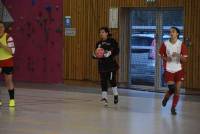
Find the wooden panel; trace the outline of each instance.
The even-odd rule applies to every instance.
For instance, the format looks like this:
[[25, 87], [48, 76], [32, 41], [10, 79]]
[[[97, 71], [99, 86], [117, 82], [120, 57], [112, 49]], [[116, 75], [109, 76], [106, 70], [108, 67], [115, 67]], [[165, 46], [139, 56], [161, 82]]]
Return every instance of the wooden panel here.
[[128, 27], [127, 29], [127, 25], [129, 28], [130, 22], [130, 9], [128, 8], [120, 8], [120, 19], [119, 23], [120, 27], [119, 30], [120, 35], [119, 44], [120, 51], [119, 58], [119, 64], [121, 65], [120, 67], [119, 74], [120, 76], [118, 80], [120, 83], [125, 84], [129, 82], [129, 74], [128, 76], [129, 70], [129, 60], [130, 54], [129, 50], [130, 31]]
[[[98, 39], [98, 29], [102, 26], [108, 25], [108, 12], [110, 7], [143, 7], [156, 8], [165, 7], [184, 7], [185, 17], [185, 37], [191, 37], [192, 45], [189, 50], [190, 55], [190, 59], [186, 67], [187, 74], [186, 75], [186, 80], [184, 85], [189, 89], [196, 89], [200, 90], [200, 52], [199, 54], [200, 48], [198, 43], [199, 41], [200, 17], [198, 14], [200, 11], [200, 0], [157, 0], [157, 2], [153, 4], [148, 4], [143, 0], [64, 0], [64, 16], [72, 16], [72, 21], [73, 27], [77, 28], [77, 35], [74, 37], [65, 37], [65, 58], [64, 56], [65, 62], [64, 66], [65, 70], [64, 78], [67, 80], [83, 80], [98, 81], [98, 74], [96, 61], [91, 58], [91, 53], [94, 48], [95, 44]], [[113, 35], [119, 41], [119, 29], [112, 29]]]

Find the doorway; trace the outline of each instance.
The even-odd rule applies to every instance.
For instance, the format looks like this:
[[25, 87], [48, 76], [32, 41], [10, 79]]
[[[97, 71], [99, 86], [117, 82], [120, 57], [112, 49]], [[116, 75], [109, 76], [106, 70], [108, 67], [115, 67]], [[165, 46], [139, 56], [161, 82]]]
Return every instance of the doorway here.
[[166, 86], [164, 80], [162, 76], [163, 73], [162, 62], [158, 54], [160, 46], [162, 42], [169, 39], [169, 30], [171, 26], [175, 26], [179, 28], [181, 32], [180, 39], [183, 39], [183, 25], [184, 27], [183, 8], [168, 9], [168, 8], [161, 9], [155, 8], [157, 9], [131, 9], [129, 14], [130, 18], [129, 29], [130, 33], [129, 34], [129, 76], [129, 85], [135, 87], [139, 87], [151, 89], [156, 90], [161, 90]]

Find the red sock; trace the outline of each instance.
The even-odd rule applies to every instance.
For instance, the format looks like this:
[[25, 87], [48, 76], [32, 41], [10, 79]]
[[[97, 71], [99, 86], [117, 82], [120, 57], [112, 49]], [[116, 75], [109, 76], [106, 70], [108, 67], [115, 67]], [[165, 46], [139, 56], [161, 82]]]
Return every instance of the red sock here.
[[173, 92], [169, 90], [170, 91], [167, 91], [164, 98], [167, 99], [169, 99], [173, 93]]
[[175, 108], [176, 107], [179, 100], [179, 95], [174, 95], [173, 98], [172, 107]]

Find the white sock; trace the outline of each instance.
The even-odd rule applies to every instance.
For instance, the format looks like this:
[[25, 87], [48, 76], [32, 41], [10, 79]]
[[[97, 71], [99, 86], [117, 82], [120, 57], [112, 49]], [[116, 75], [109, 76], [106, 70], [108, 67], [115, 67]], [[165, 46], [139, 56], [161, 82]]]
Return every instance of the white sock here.
[[118, 95], [118, 90], [117, 85], [116, 87], [112, 87], [113, 93], [114, 95]]
[[108, 92], [104, 91], [102, 93], [102, 98], [108, 99], [107, 98], [107, 93]]

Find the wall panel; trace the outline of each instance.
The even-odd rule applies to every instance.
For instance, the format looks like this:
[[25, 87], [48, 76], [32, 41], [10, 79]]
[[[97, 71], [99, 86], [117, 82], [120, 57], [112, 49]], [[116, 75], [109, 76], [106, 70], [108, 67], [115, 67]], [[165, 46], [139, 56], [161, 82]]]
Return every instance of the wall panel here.
[[[68, 16], [72, 16], [73, 27], [77, 28], [77, 36], [73, 37], [65, 37], [65, 65], [64, 63], [65, 72], [64, 76], [65, 80], [83, 80], [98, 81], [98, 74], [96, 61], [91, 58], [91, 53], [94, 48], [95, 44], [98, 39], [98, 31], [99, 27], [103, 26], [108, 25], [108, 12], [110, 7], [132, 7], [130, 8], [139, 7], [147, 7], [151, 8], [160, 7], [183, 7], [185, 14], [185, 32], [185, 37], [191, 37], [192, 46], [189, 48], [190, 58], [185, 68], [186, 72], [186, 80], [184, 85], [187, 89], [191, 89], [200, 90], [200, 50], [199, 43], [200, 31], [199, 33], [200, 25], [200, 16], [198, 15], [200, 8], [200, 0], [157, 0], [157, 2], [153, 4], [148, 4], [143, 0], [64, 0], [64, 15]], [[113, 35], [119, 41], [119, 29], [112, 29]]]

